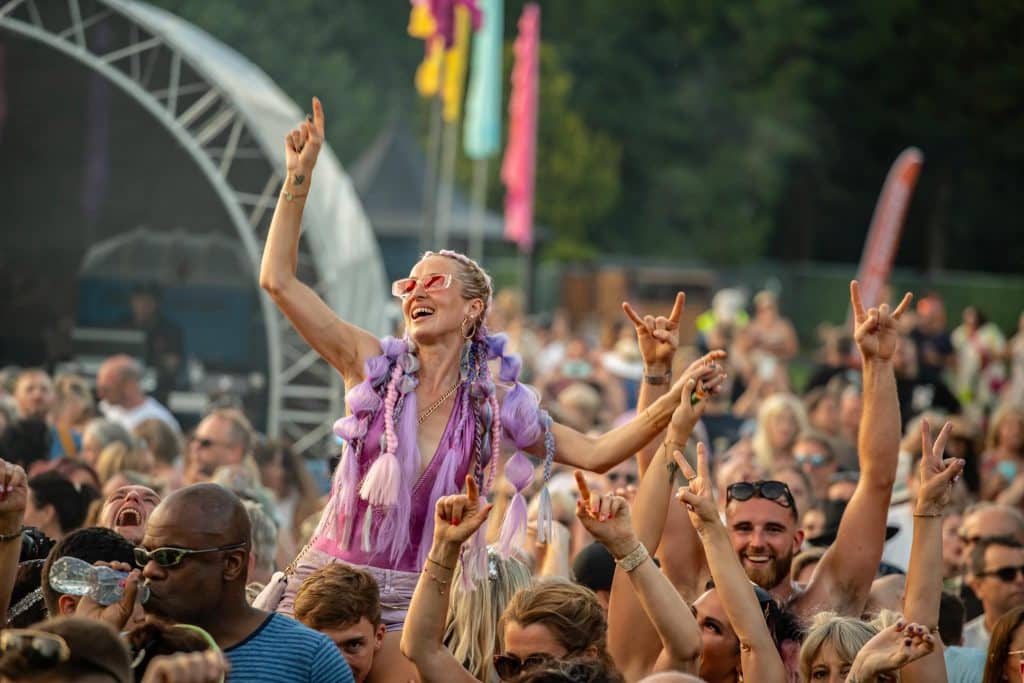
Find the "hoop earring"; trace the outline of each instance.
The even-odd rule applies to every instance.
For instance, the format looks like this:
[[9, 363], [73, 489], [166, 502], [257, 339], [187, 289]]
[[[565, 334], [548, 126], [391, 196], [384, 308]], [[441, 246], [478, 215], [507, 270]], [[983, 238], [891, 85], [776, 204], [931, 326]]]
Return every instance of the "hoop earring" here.
[[[478, 328], [470, 317], [466, 316], [460, 326], [460, 332], [465, 340], [472, 340], [476, 335]], [[468, 322], [471, 326], [469, 335], [466, 331], [466, 326]]]

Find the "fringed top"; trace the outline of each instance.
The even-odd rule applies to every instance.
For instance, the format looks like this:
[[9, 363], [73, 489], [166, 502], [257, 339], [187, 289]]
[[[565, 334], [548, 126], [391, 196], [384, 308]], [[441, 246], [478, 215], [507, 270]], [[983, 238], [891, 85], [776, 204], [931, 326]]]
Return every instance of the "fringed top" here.
[[[519, 358], [505, 352], [507, 338], [480, 330], [478, 337], [466, 344], [460, 366], [461, 384], [455, 395], [453, 411], [434, 455], [422, 474], [417, 439], [416, 385], [419, 362], [411, 343], [389, 337], [381, 340], [382, 354], [365, 361], [365, 381], [350, 390], [345, 398], [350, 414], [335, 424], [335, 434], [345, 441], [343, 455], [334, 476], [330, 500], [322, 515], [313, 545], [317, 549], [350, 563], [414, 572], [421, 568], [432, 543], [434, 511], [438, 498], [459, 493], [467, 474], [472, 473], [485, 496], [492, 485], [503, 435], [518, 449], [506, 466], [506, 476], [517, 490], [501, 529], [500, 552], [506, 557], [525, 540], [526, 512], [522, 492], [533, 478], [533, 469], [523, 450], [543, 441], [547, 455], [543, 476], [546, 483], [555, 449], [548, 414], [539, 408], [536, 396], [518, 382]], [[486, 576], [485, 526], [463, 547], [463, 589], [471, 590], [476, 581]], [[544, 543], [550, 535], [550, 500], [545, 487], [542, 492], [538, 524], [538, 541]], [[500, 358], [500, 380], [514, 384], [499, 406], [487, 361]]]

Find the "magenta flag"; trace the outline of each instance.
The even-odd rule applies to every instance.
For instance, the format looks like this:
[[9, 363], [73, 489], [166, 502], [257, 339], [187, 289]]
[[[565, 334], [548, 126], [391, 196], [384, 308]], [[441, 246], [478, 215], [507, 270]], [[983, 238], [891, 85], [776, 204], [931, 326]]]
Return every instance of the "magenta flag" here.
[[514, 44], [514, 64], [511, 76], [511, 90], [509, 106], [509, 135], [501, 170], [502, 180], [506, 187], [505, 210], [505, 237], [517, 243], [522, 252], [531, 251], [533, 244], [533, 213], [539, 85], [539, 60], [540, 10], [538, 4], [528, 3], [524, 8], [518, 24], [519, 33]]

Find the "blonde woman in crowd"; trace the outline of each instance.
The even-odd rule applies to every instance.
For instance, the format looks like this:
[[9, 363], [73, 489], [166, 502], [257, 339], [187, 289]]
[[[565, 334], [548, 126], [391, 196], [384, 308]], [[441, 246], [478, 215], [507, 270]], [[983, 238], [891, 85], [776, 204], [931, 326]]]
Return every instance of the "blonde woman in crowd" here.
[[756, 430], [752, 440], [752, 445], [756, 461], [764, 468], [770, 470], [781, 465], [793, 463], [793, 449], [799, 435], [808, 430], [808, 423], [804, 406], [796, 396], [788, 393], [775, 393], [762, 403], [758, 413]]

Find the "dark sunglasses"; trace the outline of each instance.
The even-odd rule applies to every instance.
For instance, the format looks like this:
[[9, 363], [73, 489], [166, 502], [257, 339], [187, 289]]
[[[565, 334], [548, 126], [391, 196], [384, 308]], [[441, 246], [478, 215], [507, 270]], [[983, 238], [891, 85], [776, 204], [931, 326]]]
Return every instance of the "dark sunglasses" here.
[[42, 672], [56, 667], [70, 660], [71, 654], [70, 649], [65, 640], [59, 635], [34, 629], [9, 629], [0, 633], [0, 650], [5, 661], [13, 658], [29, 672]]
[[504, 681], [514, 678], [523, 672], [553, 660], [552, 656], [545, 654], [532, 654], [521, 660], [517, 655], [509, 654], [496, 654], [493, 659], [494, 668], [500, 679]]
[[795, 502], [787, 483], [775, 480], [759, 480], [755, 482], [738, 482], [730, 485], [727, 489], [727, 503], [733, 500], [746, 501], [756, 496], [768, 500], [775, 502], [781, 506], [795, 509]]
[[151, 560], [157, 563], [160, 567], [169, 568], [179, 566], [187, 556], [206, 553], [232, 550], [245, 547], [247, 543], [242, 542], [213, 548], [199, 549], [191, 549], [172, 547], [163, 547], [150, 551], [140, 547], [135, 547], [133, 551], [136, 564], [140, 567], [144, 567]]
[[1024, 566], [1018, 566], [1014, 567], [1006, 567], [984, 572], [978, 575], [982, 577], [995, 576], [1005, 583], [1009, 583], [1015, 580], [1018, 575], [1024, 575]]
[[636, 484], [637, 480], [637, 475], [632, 473], [623, 473], [611, 472], [606, 475], [610, 482], [614, 484], [618, 483], [621, 479], [627, 486]]

